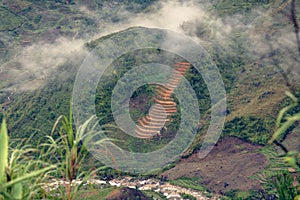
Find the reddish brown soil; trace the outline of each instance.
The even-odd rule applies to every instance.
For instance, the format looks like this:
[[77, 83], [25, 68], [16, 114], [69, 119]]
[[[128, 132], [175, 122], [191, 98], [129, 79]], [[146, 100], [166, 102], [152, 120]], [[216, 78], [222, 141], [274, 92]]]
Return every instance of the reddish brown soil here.
[[231, 137], [225, 138], [219, 141], [212, 151], [204, 159], [200, 159], [198, 152], [189, 157], [180, 161], [175, 167], [163, 173], [170, 181], [182, 177], [189, 177], [191, 178], [198, 177], [207, 188], [214, 192], [222, 194], [231, 189], [236, 189], [244, 191], [253, 190], [257, 190], [261, 188], [259, 181], [249, 178], [267, 166], [267, 162], [265, 156], [258, 152], [261, 146], [250, 144], [236, 138]]

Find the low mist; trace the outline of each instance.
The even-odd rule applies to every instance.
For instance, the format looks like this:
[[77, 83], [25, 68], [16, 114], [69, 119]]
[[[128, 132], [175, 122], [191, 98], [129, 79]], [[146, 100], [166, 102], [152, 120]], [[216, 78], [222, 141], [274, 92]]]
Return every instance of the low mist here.
[[[63, 65], [67, 61], [74, 60], [80, 55], [84, 57], [88, 52], [84, 45], [87, 42], [102, 36], [134, 26], [142, 26], [152, 28], [160, 28], [172, 30], [189, 36], [200, 43], [204, 48], [209, 49], [211, 44], [222, 46], [227, 52], [231, 51], [236, 53], [233, 44], [234, 39], [240, 36], [244, 41], [244, 47], [249, 54], [249, 64], [263, 57], [265, 64], [273, 64], [274, 60], [268, 53], [278, 50], [275, 54], [277, 65], [285, 71], [289, 68], [293, 70], [289, 76], [298, 78], [299, 74], [295, 67], [299, 62], [297, 54], [296, 40], [292, 24], [290, 23], [288, 13], [284, 10], [289, 8], [287, 6], [276, 12], [276, 4], [264, 8], [258, 7], [251, 10], [244, 15], [240, 14], [224, 15], [217, 15], [213, 8], [216, 1], [193, 0], [187, 1], [170, 1], [157, 1], [141, 12], [131, 12], [121, 2], [105, 2], [101, 7], [89, 6], [79, 2], [72, 6], [82, 15], [87, 17], [95, 23], [91, 29], [87, 30], [79, 30], [79, 34], [71, 36], [64, 36], [58, 37], [55, 41], [48, 42], [44, 40], [40, 40], [26, 47], [16, 47], [14, 56], [12, 56], [8, 62], [0, 66], [0, 78], [2, 82], [2, 90], [13, 90], [20, 91], [33, 90], [42, 86], [47, 79], [48, 74], [53, 72], [59, 66]], [[287, 25], [276, 29], [272, 26], [278, 21]]]

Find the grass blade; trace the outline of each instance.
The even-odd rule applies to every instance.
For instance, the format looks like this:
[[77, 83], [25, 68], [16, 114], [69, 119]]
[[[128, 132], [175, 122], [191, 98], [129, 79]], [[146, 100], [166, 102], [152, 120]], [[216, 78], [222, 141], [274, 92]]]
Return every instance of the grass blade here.
[[6, 181], [6, 169], [8, 161], [8, 136], [6, 123], [5, 119], [4, 119], [1, 126], [0, 135], [0, 184], [4, 184]]
[[20, 183], [18, 183], [14, 185], [13, 188], [13, 195], [14, 199], [18, 200], [22, 200], [23, 192], [23, 185]]
[[52, 166], [50, 166], [46, 168], [40, 170], [34, 171], [28, 174], [15, 179], [5, 184], [3, 184], [3, 188], [5, 188], [13, 186], [15, 184], [21, 183], [21, 182], [31, 178], [39, 175], [52, 169], [56, 168], [56, 166], [54, 165]]

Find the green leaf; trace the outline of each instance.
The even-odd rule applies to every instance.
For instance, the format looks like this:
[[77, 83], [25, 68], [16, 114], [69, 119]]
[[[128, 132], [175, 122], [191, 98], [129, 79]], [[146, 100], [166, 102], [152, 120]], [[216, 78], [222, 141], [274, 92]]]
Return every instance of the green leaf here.
[[284, 93], [289, 97], [296, 103], [298, 102], [298, 100], [291, 92], [287, 91]]
[[298, 102], [298, 100], [294, 95], [287, 91], [284, 93], [293, 100], [293, 103], [290, 105], [286, 107], [285, 107], [282, 109], [280, 111], [276, 121], [276, 127], [279, 128], [280, 124], [285, 113], [291, 109], [297, 106]]
[[8, 161], [8, 136], [6, 122], [4, 118], [3, 121], [1, 125], [0, 136], [0, 184], [4, 184], [6, 181], [6, 169]]
[[279, 128], [283, 117], [285, 113], [296, 106], [298, 104], [292, 104], [288, 106], [283, 108], [284, 109], [281, 109], [277, 118], [276, 123], [276, 127]]
[[297, 114], [291, 117], [287, 118], [287, 121], [282, 124], [279, 128], [279, 129], [276, 130], [272, 137], [269, 141], [269, 144], [273, 143], [278, 137], [286, 132], [295, 122], [300, 120], [300, 113], [298, 114]]
[[288, 163], [291, 167], [296, 168], [297, 168], [297, 164], [296, 159], [297, 158], [288, 156], [284, 158], [284, 161]]
[[23, 195], [23, 185], [20, 183], [18, 183], [14, 185], [13, 188], [12, 194], [14, 198], [14, 199], [19, 200], [21, 200]]
[[72, 106], [72, 102], [70, 102], [70, 106], [69, 117], [69, 122], [68, 124], [69, 128], [68, 133], [69, 131], [68, 136], [69, 134], [68, 138], [69, 136], [69, 143], [70, 143], [72, 144], [74, 139], [73, 136], [73, 113]]
[[55, 122], [52, 128], [51, 134], [52, 136], [55, 131], [55, 129], [56, 129], [58, 124], [63, 116], [62, 114], [61, 116], [59, 116], [57, 120]]
[[55, 165], [51, 165], [53, 166], [50, 166], [46, 168], [39, 170], [34, 171], [30, 173], [17, 178], [12, 180], [9, 182], [2, 185], [4, 189], [5, 188], [10, 187], [16, 184], [21, 183], [21, 182], [32, 178], [48, 171], [57, 167]]

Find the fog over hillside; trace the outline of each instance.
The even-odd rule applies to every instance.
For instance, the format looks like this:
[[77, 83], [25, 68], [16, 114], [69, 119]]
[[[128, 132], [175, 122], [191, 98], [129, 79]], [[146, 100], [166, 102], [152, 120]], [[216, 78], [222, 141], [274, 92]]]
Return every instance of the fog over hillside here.
[[[84, 16], [92, 22], [88, 29], [82, 29], [78, 28], [76, 24], [72, 25], [74, 29], [79, 29], [73, 35], [63, 35], [57, 34], [54, 38], [48, 40], [43, 37], [37, 37], [34, 42], [24, 46], [17, 44], [10, 44], [11, 53], [6, 62], [1, 64], [1, 74], [6, 77], [1, 79], [1, 90], [13, 90], [20, 91], [36, 89], [44, 83], [49, 73], [66, 62], [79, 57], [84, 57], [88, 52], [84, 45], [87, 42], [105, 35], [125, 29], [134, 26], [142, 26], [152, 28], [162, 28], [188, 35], [208, 49], [212, 44], [217, 45], [224, 49], [238, 54], [244, 52], [236, 52], [231, 42], [236, 38], [242, 38], [247, 51], [250, 64], [263, 57], [264, 65], [272, 65], [276, 59], [277, 65], [274, 70], [291, 68], [292, 73], [288, 76], [296, 80], [300, 73], [296, 70], [296, 66], [299, 61], [297, 54], [296, 39], [292, 25], [289, 18], [289, 7], [285, 6], [277, 12], [276, 8], [280, 8], [280, 4], [273, 3], [271, 6], [259, 7], [249, 10], [245, 14], [217, 15], [214, 8], [218, 1], [193, 0], [187, 1], [178, 1], [170, 0], [168, 1], [157, 1], [145, 9], [139, 12], [132, 12], [120, 1], [108, 2], [104, 2], [100, 8], [84, 2], [93, 2], [89, 1], [79, 2], [71, 6], [78, 16]], [[11, 40], [9, 35], [2, 31], [1, 36], [8, 41]], [[276, 19], [286, 25], [279, 27], [273, 25], [277, 23]], [[49, 28], [46, 33], [54, 28]], [[220, 52], [221, 55], [226, 52]]]

